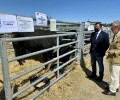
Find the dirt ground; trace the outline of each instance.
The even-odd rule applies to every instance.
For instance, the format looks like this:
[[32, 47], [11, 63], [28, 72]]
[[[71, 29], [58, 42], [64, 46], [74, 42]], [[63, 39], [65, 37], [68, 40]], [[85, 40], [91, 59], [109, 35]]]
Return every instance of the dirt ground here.
[[[107, 96], [101, 93], [104, 91], [106, 85], [107, 86], [110, 82], [110, 76], [109, 69], [109, 65], [106, 59], [104, 57], [105, 70], [105, 74], [103, 82], [99, 82], [91, 80], [89, 80], [86, 76], [90, 74], [91, 74], [90, 57], [88, 56], [84, 59], [85, 62], [85, 66], [83, 68], [78, 65], [76, 65], [76, 69], [67, 74], [66, 76], [57, 83], [52, 86], [49, 90], [49, 91], [44, 92], [43, 94], [39, 96], [36, 100], [120, 100], [120, 92], [117, 92], [116, 96]], [[97, 72], [98, 74], [98, 71]]]

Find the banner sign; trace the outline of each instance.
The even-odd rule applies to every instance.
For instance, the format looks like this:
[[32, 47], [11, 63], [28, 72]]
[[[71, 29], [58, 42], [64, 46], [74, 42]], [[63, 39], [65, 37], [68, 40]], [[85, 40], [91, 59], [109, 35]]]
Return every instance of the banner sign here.
[[56, 31], [56, 20], [54, 19], [50, 19], [50, 31]]
[[0, 33], [5, 33], [18, 32], [17, 22], [16, 17], [15, 15], [12, 15], [0, 14]]
[[94, 25], [90, 25], [89, 27], [88, 25], [88, 31], [93, 31], [94, 29]]
[[39, 26], [47, 26], [47, 15], [42, 13], [36, 12], [35, 11], [36, 19], [36, 25]]
[[85, 28], [87, 28], [91, 25], [90, 24], [89, 22], [85, 22]]
[[34, 32], [34, 29], [33, 18], [27, 17], [17, 16], [18, 27], [18, 31], [21, 32]]

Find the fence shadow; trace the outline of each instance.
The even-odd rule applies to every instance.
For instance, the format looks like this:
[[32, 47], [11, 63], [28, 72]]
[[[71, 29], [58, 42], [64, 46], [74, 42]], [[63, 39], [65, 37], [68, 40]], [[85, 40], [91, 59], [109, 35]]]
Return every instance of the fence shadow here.
[[88, 69], [88, 65], [87, 67], [86, 64], [84, 57], [83, 50], [81, 50], [81, 55], [80, 64], [83, 71], [84, 71], [87, 77], [88, 75], [92, 74], [92, 71]]

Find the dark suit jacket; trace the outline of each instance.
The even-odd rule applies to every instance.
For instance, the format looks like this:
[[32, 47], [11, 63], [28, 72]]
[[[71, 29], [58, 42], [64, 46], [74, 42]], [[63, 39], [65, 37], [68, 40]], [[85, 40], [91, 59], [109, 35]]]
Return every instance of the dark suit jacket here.
[[[102, 31], [101, 31], [98, 37], [97, 36], [97, 40], [95, 36], [96, 33], [94, 31], [91, 35], [90, 42], [91, 42], [90, 53], [93, 52], [97, 52], [95, 53], [99, 56], [104, 56], [107, 49], [108, 49], [109, 45], [109, 36], [106, 32]], [[93, 48], [95, 42], [95, 47], [93, 51]]]

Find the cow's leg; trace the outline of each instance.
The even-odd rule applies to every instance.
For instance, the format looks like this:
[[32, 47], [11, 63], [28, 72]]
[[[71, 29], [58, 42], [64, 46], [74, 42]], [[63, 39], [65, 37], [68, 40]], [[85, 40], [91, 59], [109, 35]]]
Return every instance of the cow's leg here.
[[[21, 44], [18, 42], [13, 42], [13, 45], [16, 58], [17, 57], [21, 55], [25, 54], [25, 50], [22, 49], [22, 47], [20, 47]], [[23, 65], [23, 62], [25, 62], [24, 59], [22, 59], [18, 60], [19, 64], [22, 65]], [[23, 43], [22, 45], [23, 46]]]
[[23, 65], [24, 60], [22, 59], [23, 60], [18, 60], [19, 64], [22, 65]]
[[[23, 55], [24, 51], [20, 48], [19, 50], [15, 50], [15, 53], [16, 57], [22, 55]], [[23, 59], [18, 60], [19, 64], [22, 65], [24, 65], [22, 64], [26, 61]], [[18, 52], [19, 52], [19, 53], [18, 54]]]
[[46, 68], [46, 72], [49, 71], [50, 67], [54, 65], [56, 61], [53, 61], [53, 62], [47, 65]]
[[[45, 62], [49, 61], [48, 53], [46, 52], [47, 53], [43, 53], [44, 61]], [[45, 70], [49, 69], [48, 68], [48, 64], [46, 65], [45, 66]]]
[[[52, 51], [50, 51], [46, 53], [44, 57], [46, 58], [46, 61], [48, 61], [52, 59], [53, 59]], [[47, 65], [45, 67], [46, 72], [49, 71], [50, 67], [53, 65], [55, 65], [53, 64], [57, 61], [52, 61], [54, 62], [50, 63]]]

